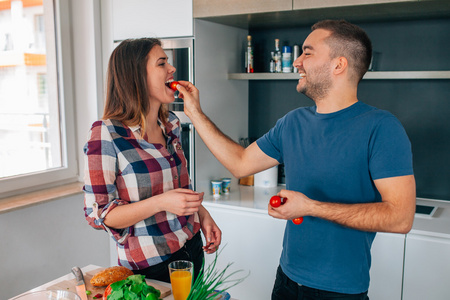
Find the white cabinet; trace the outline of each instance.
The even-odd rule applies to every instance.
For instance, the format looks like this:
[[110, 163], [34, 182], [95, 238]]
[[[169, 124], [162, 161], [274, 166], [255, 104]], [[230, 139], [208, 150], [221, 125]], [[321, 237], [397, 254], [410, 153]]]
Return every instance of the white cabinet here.
[[377, 234], [372, 246], [372, 263], [370, 273], [370, 284], [368, 296], [371, 300], [402, 299], [403, 260], [405, 245], [405, 234], [377, 233]]
[[[233, 263], [229, 270], [234, 271], [241, 269], [245, 271], [236, 275], [232, 278], [238, 278], [246, 274], [251, 271], [250, 275], [240, 284], [230, 289], [229, 292], [232, 298], [239, 299], [247, 299], [270, 300], [282, 247], [282, 242], [284, 231], [286, 221], [275, 219], [263, 213], [255, 213], [221, 207], [215, 207], [208, 203], [204, 202], [204, 204], [222, 231], [223, 235], [221, 252], [218, 258], [218, 266], [220, 271], [229, 263]], [[206, 259], [207, 263], [211, 262], [215, 256], [213, 255], [206, 255]]]
[[413, 2], [416, 0], [293, 0], [293, 10], [299, 9], [303, 9], [326, 8], [333, 7], [354, 6], [380, 4], [400, 3], [405, 2]]
[[179, 0], [112, 0], [112, 15], [113, 37], [116, 42], [127, 38], [154, 37], [160, 38], [193, 36], [193, 14], [192, 1]]
[[277, 12], [281, 11], [292, 10], [292, 0], [248, 0], [244, 1], [238, 0], [229, 0], [225, 1], [219, 0], [193, 0], [194, 8], [194, 18], [224, 16], [254, 13], [258, 13]]
[[403, 299], [408, 300], [421, 300], [425, 299], [442, 300], [450, 298], [450, 286], [449, 282], [450, 276], [450, 237], [448, 237], [416, 234], [412, 233], [407, 235], [406, 242], [405, 259], [404, 276]]
[[[285, 225], [285, 221], [272, 218], [266, 214], [244, 211], [231, 207], [215, 205], [208, 202], [203, 203], [223, 232], [222, 251], [219, 257], [219, 270], [233, 261], [232, 271], [240, 269], [251, 272], [250, 276], [241, 284], [229, 290], [231, 297], [239, 299], [270, 299], [281, 252]], [[371, 279], [369, 291], [370, 300], [402, 299], [403, 263], [403, 258], [405, 243], [405, 234], [378, 233], [372, 247], [372, 265], [370, 273]], [[211, 262], [215, 257], [207, 254], [206, 259], [207, 263]], [[421, 298], [425, 299], [435, 299], [433, 298]]]

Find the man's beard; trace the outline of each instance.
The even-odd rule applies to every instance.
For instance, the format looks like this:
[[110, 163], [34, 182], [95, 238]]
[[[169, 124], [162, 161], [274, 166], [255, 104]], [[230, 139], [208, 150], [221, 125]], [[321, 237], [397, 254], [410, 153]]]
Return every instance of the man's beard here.
[[306, 80], [305, 84], [297, 89], [298, 92], [301, 93], [310, 98], [314, 101], [318, 101], [325, 98], [331, 88], [332, 84], [331, 77], [329, 74], [329, 63], [324, 63], [323, 65], [316, 68], [310, 71], [306, 75]]

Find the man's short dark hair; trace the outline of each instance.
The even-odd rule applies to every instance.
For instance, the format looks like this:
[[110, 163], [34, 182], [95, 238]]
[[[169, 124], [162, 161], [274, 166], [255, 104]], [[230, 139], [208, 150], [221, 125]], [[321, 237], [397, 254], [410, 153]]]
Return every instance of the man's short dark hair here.
[[366, 32], [361, 28], [344, 20], [326, 20], [315, 23], [311, 28], [313, 31], [317, 29], [323, 29], [331, 32], [331, 34], [326, 40], [331, 49], [331, 55], [333, 59], [340, 56], [347, 58], [351, 70], [353, 70], [353, 77], [359, 82], [367, 71], [371, 62], [372, 54], [372, 44]]

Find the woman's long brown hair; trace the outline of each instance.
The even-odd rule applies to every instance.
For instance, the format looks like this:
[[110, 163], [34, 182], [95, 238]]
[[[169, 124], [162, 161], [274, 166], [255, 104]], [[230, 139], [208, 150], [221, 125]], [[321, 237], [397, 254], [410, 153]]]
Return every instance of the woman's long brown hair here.
[[[141, 38], [139, 39], [128, 39], [123, 41], [116, 47], [111, 55], [108, 66], [107, 79], [106, 102], [102, 119], [114, 119], [120, 121], [128, 126], [141, 126], [141, 135], [145, 136], [145, 118], [150, 110], [149, 94], [147, 86], [147, 66], [148, 54], [155, 45], [161, 46], [160, 40], [153, 38]], [[166, 123], [168, 118], [168, 109], [167, 105], [161, 105], [158, 115], [161, 122]]]

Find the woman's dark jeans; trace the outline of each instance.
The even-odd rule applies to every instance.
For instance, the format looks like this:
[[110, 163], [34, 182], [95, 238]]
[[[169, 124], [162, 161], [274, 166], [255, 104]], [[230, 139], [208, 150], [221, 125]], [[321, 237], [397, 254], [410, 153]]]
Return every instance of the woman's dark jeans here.
[[199, 231], [192, 239], [187, 241], [183, 247], [172, 255], [169, 259], [156, 265], [140, 270], [133, 270], [134, 274], [140, 274], [144, 275], [149, 279], [153, 279], [170, 283], [170, 277], [168, 269], [168, 265], [173, 261], [180, 260], [185, 260], [193, 262], [194, 266], [194, 280], [196, 279], [203, 263], [204, 253], [202, 248], [203, 244], [200, 233]]

